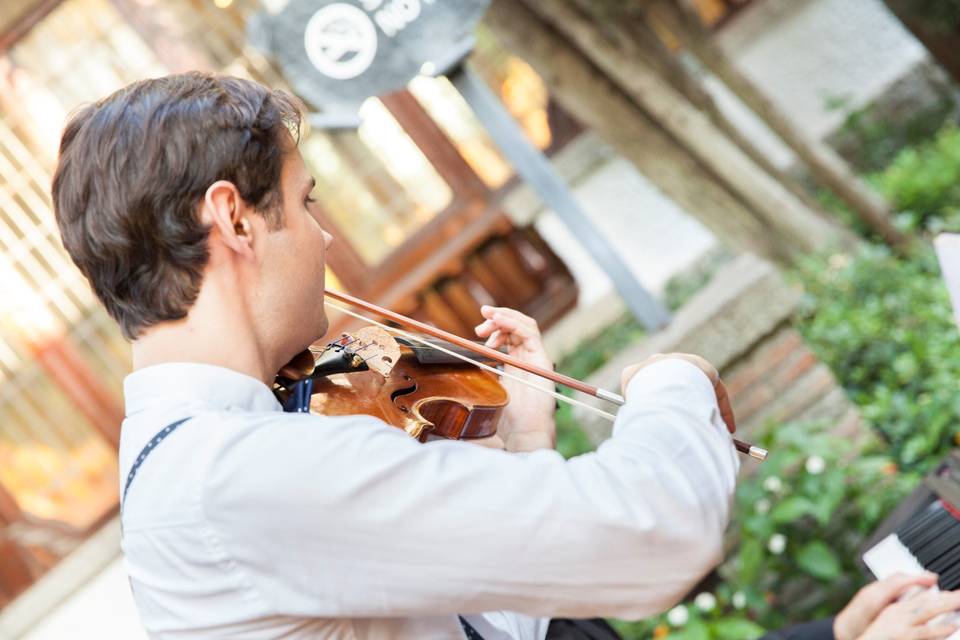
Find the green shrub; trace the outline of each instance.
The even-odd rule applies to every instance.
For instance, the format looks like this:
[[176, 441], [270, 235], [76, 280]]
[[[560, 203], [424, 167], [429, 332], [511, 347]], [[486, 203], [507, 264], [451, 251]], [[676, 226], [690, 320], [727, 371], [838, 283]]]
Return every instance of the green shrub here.
[[864, 418], [887, 440], [898, 463], [906, 467], [922, 467], [949, 450], [960, 427], [960, 396], [957, 392], [957, 382], [960, 378], [960, 335], [953, 320], [950, 303], [932, 250], [924, 250], [907, 259], [894, 256], [883, 248], [871, 248], [856, 256], [838, 254], [828, 260], [810, 259], [799, 270], [806, 292], [796, 325], [818, 357], [829, 365], [852, 400], [858, 405]]
[[[917, 484], [917, 474], [899, 471], [893, 458], [880, 454], [876, 441], [857, 452], [851, 440], [830, 433], [826, 425], [794, 424], [772, 428], [762, 441], [772, 454], [758, 469], [758, 473], [738, 487], [735, 518], [741, 542], [737, 554], [720, 568], [721, 575], [745, 593], [748, 611], [768, 629], [836, 614], [864, 580], [856, 563], [859, 547], [885, 516]], [[773, 542], [782, 535], [782, 552]]]
[[617, 629], [627, 638], [667, 637], [671, 639], [744, 640], [757, 637], [765, 630], [833, 615], [845, 605], [864, 579], [855, 563], [859, 546], [887, 512], [907, 495], [917, 481], [916, 473], [898, 473], [894, 461], [869, 447], [855, 455], [850, 439], [831, 434], [823, 425], [798, 423], [769, 428], [761, 441], [772, 453], [753, 476], [741, 482], [737, 490], [731, 531], [740, 543], [718, 570], [719, 580], [710, 590], [716, 605], [706, 612], [697, 607], [696, 600], [682, 605], [690, 621], [682, 625], [671, 624], [669, 614], [635, 623], [616, 622]]
[[898, 212], [898, 223], [906, 229], [922, 231], [960, 230], [960, 152], [960, 129], [953, 124], [943, 128], [933, 140], [913, 148], [904, 149], [885, 170], [872, 179]]
[[904, 114], [894, 115], [876, 104], [852, 110], [850, 96], [835, 96], [827, 100], [826, 109], [846, 112], [842, 127], [831, 136], [832, 141], [857, 170], [865, 174], [879, 171], [887, 167], [902, 150], [921, 145], [930, 139], [946, 124], [955, 120], [957, 104], [956, 99], [947, 85], [941, 85], [936, 88], [937, 98], [933, 103]]

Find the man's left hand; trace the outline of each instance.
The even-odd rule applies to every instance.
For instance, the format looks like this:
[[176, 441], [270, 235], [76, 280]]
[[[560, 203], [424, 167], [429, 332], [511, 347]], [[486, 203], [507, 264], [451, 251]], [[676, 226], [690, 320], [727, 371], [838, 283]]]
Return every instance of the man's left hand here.
[[[555, 448], [556, 430], [554, 417], [555, 399], [549, 395], [505, 377], [500, 380], [508, 392], [510, 400], [501, 417], [497, 432], [508, 451], [528, 451], [544, 448]], [[509, 355], [544, 369], [551, 370], [553, 365], [544, 348], [539, 328], [535, 320], [513, 309], [483, 305], [480, 312], [486, 320], [474, 329], [478, 337], [486, 339], [486, 346], [497, 349], [506, 344]], [[551, 381], [507, 365], [505, 371], [515, 376], [527, 379], [537, 387], [552, 392], [555, 387]]]

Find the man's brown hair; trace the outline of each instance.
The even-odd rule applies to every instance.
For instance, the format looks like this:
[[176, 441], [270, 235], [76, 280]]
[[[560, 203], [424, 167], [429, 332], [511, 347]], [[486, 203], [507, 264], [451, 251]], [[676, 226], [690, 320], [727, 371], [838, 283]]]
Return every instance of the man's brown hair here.
[[290, 135], [299, 131], [300, 112], [293, 98], [280, 91], [272, 91], [250, 80], [192, 72], [136, 82], [73, 114], [64, 130], [52, 190], [54, 211], [65, 248], [128, 339], [135, 339], [144, 329], [157, 323], [184, 318], [198, 295], [208, 255], [208, 228], [199, 221], [199, 206], [210, 184], [222, 179], [234, 184], [245, 201], [266, 217], [272, 229], [283, 226], [279, 178]]

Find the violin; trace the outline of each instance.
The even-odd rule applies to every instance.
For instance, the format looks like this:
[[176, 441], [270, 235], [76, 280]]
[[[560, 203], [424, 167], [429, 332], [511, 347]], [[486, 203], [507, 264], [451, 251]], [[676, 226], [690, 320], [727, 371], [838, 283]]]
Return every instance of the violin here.
[[[326, 290], [326, 296], [369, 312], [437, 339], [433, 341], [372, 320], [333, 303], [327, 303], [343, 312], [374, 324], [351, 334], [346, 334], [322, 348], [312, 346], [284, 367], [278, 375], [274, 390], [281, 402], [300, 411], [312, 410], [325, 415], [369, 414], [380, 418], [421, 441], [433, 436], [452, 439], [473, 439], [495, 435], [497, 421], [509, 398], [496, 376], [508, 377], [526, 385], [536, 386], [526, 380], [494, 367], [492, 362], [511, 366], [618, 405], [626, 403], [623, 396], [556, 372], [542, 369], [506, 354], [340, 292]], [[732, 443], [739, 452], [762, 461], [768, 456], [766, 450], [734, 438]], [[585, 407], [612, 420], [616, 416], [564, 395], [534, 387], [563, 401]], [[434, 351], [445, 353], [448, 358], [438, 357]]]
[[277, 386], [289, 392], [304, 379], [312, 380], [309, 403], [309, 410], [324, 415], [369, 414], [402, 429], [412, 437], [425, 442], [430, 436], [451, 439], [475, 439], [495, 436], [499, 417], [510, 399], [495, 375], [474, 365], [438, 352], [432, 347], [402, 338], [398, 339], [379, 327], [369, 326], [350, 334], [344, 334], [321, 350], [311, 349], [312, 364], [304, 359], [287, 365], [279, 374]]

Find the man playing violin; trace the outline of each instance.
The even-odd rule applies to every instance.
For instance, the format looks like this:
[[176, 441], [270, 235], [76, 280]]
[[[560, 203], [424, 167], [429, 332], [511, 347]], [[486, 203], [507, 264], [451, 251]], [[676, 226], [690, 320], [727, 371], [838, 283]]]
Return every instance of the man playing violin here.
[[[644, 617], [671, 606], [719, 561], [739, 461], [730, 440], [734, 421], [715, 370], [697, 356], [662, 355], [623, 371], [625, 402], [610, 437], [596, 452], [565, 461], [554, 449], [553, 398], [510, 386], [511, 401], [501, 421], [495, 448], [454, 441], [419, 442], [372, 417], [284, 413], [270, 390], [276, 371], [325, 333], [324, 258], [332, 239], [318, 224], [311, 195], [314, 184], [296, 147], [300, 113], [290, 97], [246, 80], [193, 73], [138, 82], [76, 112], [65, 127], [52, 191], [55, 211], [65, 247], [132, 345], [133, 371], [124, 382], [126, 409], [120, 444], [123, 549], [137, 607], [150, 636], [164, 638], [545, 638], [551, 618]], [[535, 321], [511, 309], [485, 307], [476, 335], [528, 362], [550, 368]]]

